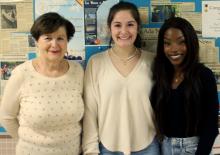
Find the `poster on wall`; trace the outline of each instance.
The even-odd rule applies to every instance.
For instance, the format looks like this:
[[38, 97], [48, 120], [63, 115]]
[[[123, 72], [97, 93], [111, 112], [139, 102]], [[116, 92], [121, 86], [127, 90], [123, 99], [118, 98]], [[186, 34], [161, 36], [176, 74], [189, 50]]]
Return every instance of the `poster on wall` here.
[[120, 0], [98, 0], [94, 1], [86, 0], [84, 1], [85, 13], [85, 41], [86, 45], [107, 45], [109, 42], [109, 30], [107, 24], [107, 19], [109, 11], [110, 8]]
[[[33, 5], [32, 0], [1, 0], [0, 3], [0, 36], [4, 36], [0, 38], [0, 77], [1, 75], [0, 84], [0, 100], [6, 84], [8, 80], [11, 75], [11, 71], [18, 65], [22, 63], [27, 60], [26, 54], [30, 51], [35, 51], [35, 46], [34, 48], [33, 41], [31, 47], [28, 43], [28, 36], [30, 35], [29, 31], [31, 26], [33, 22]], [[0, 133], [5, 131], [0, 129]]]
[[70, 41], [68, 45], [68, 54], [69, 56], [73, 56], [77, 58], [77, 60], [84, 60], [85, 58], [85, 47], [84, 28], [84, 10], [82, 0], [51, 0], [49, 1], [35, 0], [34, 4], [35, 10], [35, 19], [42, 14], [50, 11], [51, 12], [57, 12], [72, 22], [75, 27], [76, 31], [73, 38]]
[[220, 1], [202, 1], [202, 36], [205, 37], [219, 37], [220, 35], [220, 25]]

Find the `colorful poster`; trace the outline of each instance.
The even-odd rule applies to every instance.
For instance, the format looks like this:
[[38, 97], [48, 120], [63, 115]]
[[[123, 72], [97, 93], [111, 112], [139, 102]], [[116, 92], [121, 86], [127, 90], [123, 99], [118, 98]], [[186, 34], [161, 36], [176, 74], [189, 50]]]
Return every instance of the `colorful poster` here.
[[107, 45], [109, 42], [109, 30], [107, 24], [107, 18], [109, 11], [110, 8], [120, 0], [97, 0], [95, 1], [85, 0], [84, 4], [85, 10], [85, 41], [86, 45]]

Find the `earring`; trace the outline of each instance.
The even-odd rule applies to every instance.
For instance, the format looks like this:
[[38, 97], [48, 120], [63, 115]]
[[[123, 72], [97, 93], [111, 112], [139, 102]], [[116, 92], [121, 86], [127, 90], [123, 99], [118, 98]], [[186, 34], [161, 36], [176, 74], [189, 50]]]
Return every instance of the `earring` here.
[[68, 51], [66, 51], [64, 55], [64, 59], [69, 59]]

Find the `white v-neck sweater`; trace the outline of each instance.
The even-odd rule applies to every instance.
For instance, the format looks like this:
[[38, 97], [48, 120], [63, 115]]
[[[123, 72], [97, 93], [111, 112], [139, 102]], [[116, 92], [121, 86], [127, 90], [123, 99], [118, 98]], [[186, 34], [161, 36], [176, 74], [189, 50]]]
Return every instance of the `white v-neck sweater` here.
[[69, 70], [62, 76], [54, 78], [46, 77], [35, 71], [32, 65], [32, 61], [28, 61], [16, 67], [6, 86], [2, 100], [0, 115], [2, 125], [4, 126], [9, 134], [18, 139], [18, 142], [16, 148], [16, 155], [79, 155], [80, 151], [81, 124], [80, 122], [83, 116], [84, 108], [82, 97], [84, 71], [79, 63], [69, 61]]
[[155, 135], [155, 130], [153, 120], [153, 111], [149, 99], [149, 97], [152, 85], [151, 74], [151, 64], [154, 56], [151, 53], [142, 51], [141, 56], [135, 67], [127, 77], [123, 77], [114, 66], [111, 61], [107, 50], [105, 52], [97, 54], [91, 58], [87, 66], [85, 77], [84, 86], [85, 112], [83, 124], [83, 148], [84, 154], [95, 153], [99, 153], [99, 149], [98, 146], [100, 141], [109, 151], [117, 151], [124, 152], [124, 154], [129, 154], [132, 152], [141, 150], [147, 147], [152, 141]]

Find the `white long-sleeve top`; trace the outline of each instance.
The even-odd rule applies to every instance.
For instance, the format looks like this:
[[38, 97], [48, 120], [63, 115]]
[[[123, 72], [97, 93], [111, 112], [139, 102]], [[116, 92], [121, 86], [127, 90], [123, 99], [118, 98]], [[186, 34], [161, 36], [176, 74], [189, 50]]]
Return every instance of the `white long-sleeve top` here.
[[84, 72], [81, 66], [77, 62], [68, 61], [69, 65], [69, 70], [62, 76], [54, 78], [44, 76], [37, 72], [33, 69], [32, 61], [28, 61], [16, 67], [6, 85], [2, 99], [0, 113], [1, 123], [10, 135], [19, 139], [16, 148], [16, 155], [79, 155], [80, 149], [81, 120], [84, 112], [84, 107], [82, 97]]
[[141, 150], [147, 147], [152, 141], [155, 135], [155, 130], [153, 120], [153, 111], [149, 99], [149, 97], [152, 85], [151, 76], [151, 65], [153, 57], [151, 53], [142, 51], [141, 56], [135, 67], [127, 77], [122, 76], [113, 65], [109, 56], [108, 51], [97, 54], [91, 58], [87, 66], [85, 76], [84, 85], [85, 113], [83, 123], [83, 148], [84, 154], [95, 153], [99, 153], [99, 150], [98, 146], [100, 141], [109, 151], [117, 151], [124, 152], [124, 154], [129, 154], [132, 152]]

